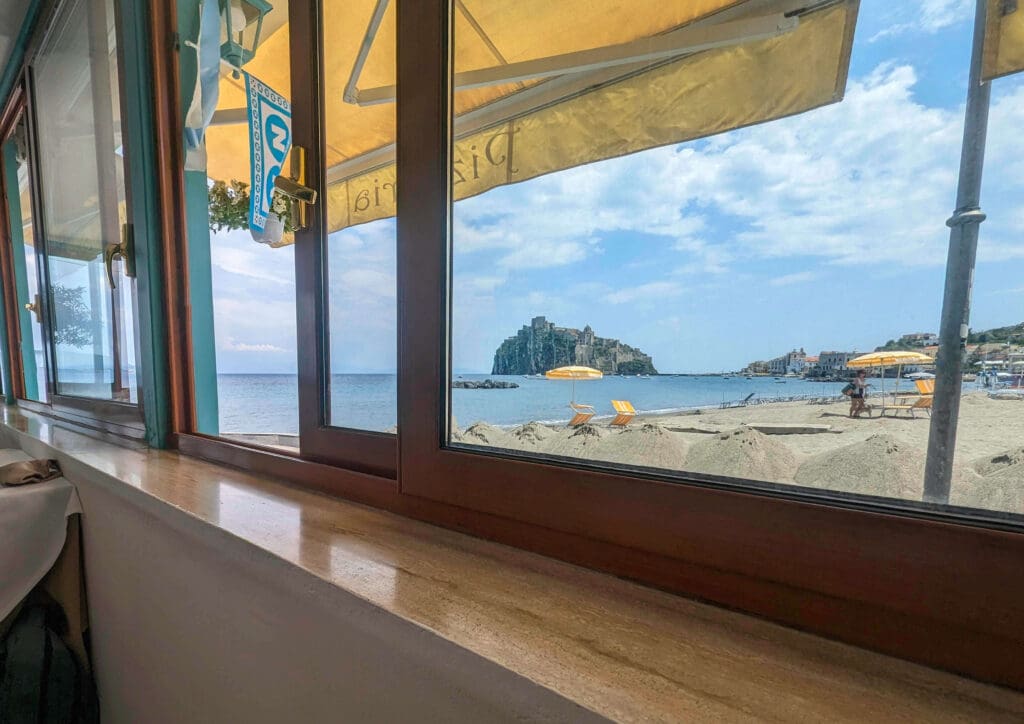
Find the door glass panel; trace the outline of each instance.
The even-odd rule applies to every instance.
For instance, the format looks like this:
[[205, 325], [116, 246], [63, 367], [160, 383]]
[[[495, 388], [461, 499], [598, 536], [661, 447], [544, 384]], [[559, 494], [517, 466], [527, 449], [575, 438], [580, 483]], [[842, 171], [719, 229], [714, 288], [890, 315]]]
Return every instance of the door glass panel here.
[[136, 403], [133, 282], [124, 275], [123, 262], [114, 261], [112, 275], [115, 286], [112, 290], [104, 265], [104, 249], [120, 242], [126, 216], [124, 171], [113, 4], [111, 0], [78, 0], [65, 5], [34, 63], [34, 81], [45, 247], [51, 306], [52, 340], [55, 362], [55, 389], [58, 394]]
[[[325, 250], [328, 351], [327, 417], [329, 425], [373, 431], [393, 431], [397, 421], [396, 341], [397, 337], [396, 266], [396, 181], [394, 147], [397, 114], [393, 89], [396, 75], [395, 4], [324, 2], [325, 132], [327, 186], [324, 196], [328, 235]], [[378, 91], [380, 102], [367, 103], [367, 96]], [[365, 62], [359, 63], [359, 50], [366, 46]], [[383, 15], [374, 16], [384, 6]]]
[[[196, 89], [205, 105], [215, 92], [215, 112], [201, 142], [188, 149], [185, 182], [188, 206], [190, 296], [198, 431], [260, 446], [298, 450], [299, 440], [294, 234], [285, 230], [280, 237], [255, 240], [249, 224], [252, 173], [245, 76], [224, 61], [225, 47], [211, 59], [205, 52], [207, 42], [217, 46], [225, 42], [225, 15], [221, 13], [219, 40], [216, 19], [205, 18], [199, 44], [204, 66], [200, 74], [212, 73], [215, 85]], [[280, 0], [263, 17], [255, 53], [242, 67], [252, 78], [286, 99], [291, 98], [289, 3]], [[233, 3], [233, 31], [246, 22], [242, 46], [252, 49], [258, 20]], [[185, 0], [188, 17], [198, 17], [201, 5], [195, 0]], [[189, 49], [187, 77], [194, 80], [196, 55]]]
[[18, 333], [18, 347], [24, 374], [24, 394], [27, 399], [42, 402], [47, 402], [46, 356], [40, 319], [42, 314], [39, 289], [35, 226], [33, 216], [33, 194], [28, 155], [28, 135], [24, 116], [17, 123], [14, 133], [3, 145], [3, 161], [11, 239], [14, 282], [19, 324]]

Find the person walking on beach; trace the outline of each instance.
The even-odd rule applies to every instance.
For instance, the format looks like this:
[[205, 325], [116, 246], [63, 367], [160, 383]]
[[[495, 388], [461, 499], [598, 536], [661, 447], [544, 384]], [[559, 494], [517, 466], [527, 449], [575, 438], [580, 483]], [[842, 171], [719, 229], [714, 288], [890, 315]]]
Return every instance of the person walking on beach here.
[[860, 416], [861, 412], [867, 411], [870, 418], [870, 407], [866, 404], [867, 388], [871, 385], [866, 382], [866, 370], [860, 370], [852, 380], [843, 388], [842, 393], [850, 397], [851, 401], [849, 415], [852, 419]]

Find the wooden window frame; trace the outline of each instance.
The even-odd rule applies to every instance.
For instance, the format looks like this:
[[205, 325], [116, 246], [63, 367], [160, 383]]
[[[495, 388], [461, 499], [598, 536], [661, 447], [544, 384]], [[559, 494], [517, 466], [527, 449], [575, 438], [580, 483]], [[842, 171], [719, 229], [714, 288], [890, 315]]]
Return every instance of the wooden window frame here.
[[[389, 478], [397, 477], [397, 435], [337, 427], [328, 424], [330, 367], [329, 360], [329, 294], [327, 280], [328, 233], [325, 202], [321, 201], [308, 209], [308, 227], [295, 233], [297, 339], [304, 352], [298, 359], [300, 446], [302, 458]], [[307, 179], [315, 181], [315, 188], [326, 189], [326, 169], [322, 161], [326, 157], [325, 118], [323, 106], [324, 82], [321, 70], [324, 65], [321, 1], [289, 3], [289, 26], [292, 37], [316, 39], [309, 43], [290, 43], [292, 78], [292, 107], [305, 110], [293, 116], [293, 143], [309, 150], [306, 161]]]
[[[311, 460], [195, 434], [188, 316], [181, 129], [175, 36], [175, 0], [159, 0], [152, 15], [154, 84], [166, 268], [180, 270], [166, 286], [174, 443], [184, 453], [287, 479], [298, 484], [748, 612], [865, 647], [1002, 684], [1024, 688], [1024, 535], [1018, 519], [996, 513], [977, 516], [937, 506], [698, 476], [679, 479], [642, 471], [475, 451], [447, 445], [450, 289], [451, 25], [453, 0], [398, 0], [398, 359], [399, 433], [395, 476], [333, 465], [335, 459]], [[298, 253], [299, 316], [314, 319], [322, 297], [321, 269]], [[316, 324], [300, 325], [300, 346], [318, 351], [302, 361], [301, 379], [318, 381], [299, 404], [308, 407], [310, 392], [322, 393], [322, 380], [308, 367], [321, 358], [323, 339]], [[292, 22], [319, 23], [318, 3], [292, 1]], [[311, 149], [319, 147], [317, 138], [306, 138]], [[387, 452], [375, 456], [385, 468]]]

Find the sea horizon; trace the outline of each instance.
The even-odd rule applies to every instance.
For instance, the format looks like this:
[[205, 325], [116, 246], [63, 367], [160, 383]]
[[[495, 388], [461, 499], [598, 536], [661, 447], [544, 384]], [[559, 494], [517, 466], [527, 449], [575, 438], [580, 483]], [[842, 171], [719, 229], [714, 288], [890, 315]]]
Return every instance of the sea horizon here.
[[[596, 380], [578, 381], [575, 385], [575, 401], [595, 406], [598, 420], [613, 415], [612, 400], [629, 400], [640, 413], [663, 414], [736, 403], [747, 398], [752, 402], [782, 400], [794, 397], [825, 397], [838, 395], [844, 383], [798, 378], [775, 378], [771, 376], [737, 376], [733, 373], [663, 373], [647, 377], [609, 376]], [[502, 427], [511, 427], [533, 421], [548, 424], [561, 424], [569, 420], [573, 385], [566, 381], [516, 375], [496, 375], [480, 373], [459, 373], [453, 377], [471, 380], [495, 379], [517, 383], [515, 389], [452, 389], [452, 411], [457, 426], [463, 429], [479, 421]], [[219, 432], [298, 434], [298, 377], [288, 373], [218, 373]], [[331, 425], [378, 431], [391, 431], [397, 423], [397, 375], [393, 373], [348, 373], [331, 375]]]

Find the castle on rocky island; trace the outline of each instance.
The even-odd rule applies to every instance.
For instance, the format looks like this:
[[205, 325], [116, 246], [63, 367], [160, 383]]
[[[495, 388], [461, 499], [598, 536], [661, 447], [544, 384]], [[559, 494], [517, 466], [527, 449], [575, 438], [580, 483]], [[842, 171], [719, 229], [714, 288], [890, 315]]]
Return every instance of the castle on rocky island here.
[[513, 336], [506, 339], [496, 350], [491, 375], [515, 375], [538, 374], [557, 367], [572, 365], [580, 365], [595, 368], [607, 374], [657, 374], [652, 358], [638, 349], [622, 343], [616, 339], [597, 337], [589, 324], [582, 330], [555, 326], [543, 316], [532, 318], [530, 325], [525, 325]]

